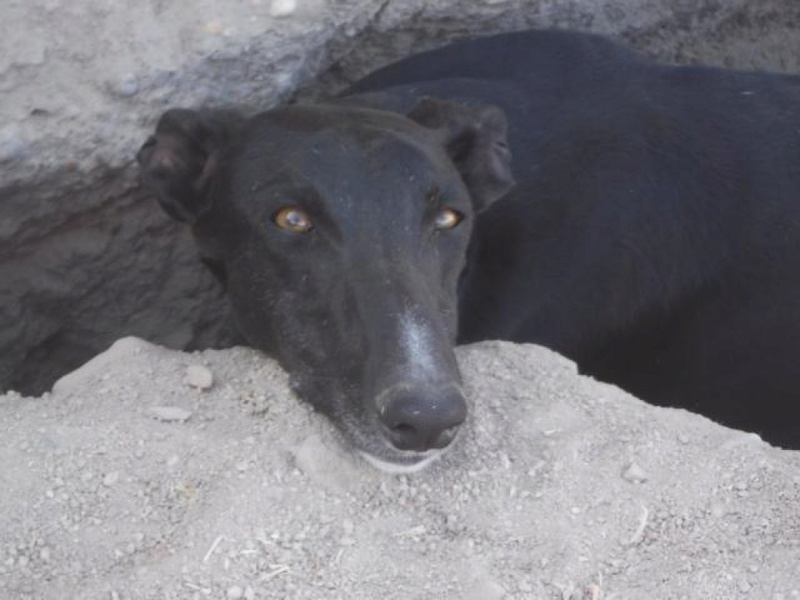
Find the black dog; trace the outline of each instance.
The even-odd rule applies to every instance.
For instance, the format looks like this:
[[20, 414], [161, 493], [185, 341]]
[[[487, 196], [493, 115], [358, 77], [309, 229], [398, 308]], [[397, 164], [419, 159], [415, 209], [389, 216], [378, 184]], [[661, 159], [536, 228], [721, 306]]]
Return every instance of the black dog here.
[[290, 373], [300, 395], [330, 416], [366, 456], [399, 468], [419, 466], [452, 440], [467, 411], [453, 350], [454, 343], [493, 339], [541, 343], [575, 360], [583, 371], [655, 403], [689, 407], [731, 425], [757, 430], [782, 445], [800, 446], [800, 425], [789, 416], [800, 397], [800, 77], [657, 65], [603, 38], [554, 30], [501, 35], [462, 43], [399, 62], [357, 83], [346, 96], [321, 105], [280, 107], [248, 119], [222, 111], [167, 111], [139, 155], [145, 179], [169, 214], [192, 225], [201, 256], [227, 288], [235, 317], [250, 344], [276, 356]]

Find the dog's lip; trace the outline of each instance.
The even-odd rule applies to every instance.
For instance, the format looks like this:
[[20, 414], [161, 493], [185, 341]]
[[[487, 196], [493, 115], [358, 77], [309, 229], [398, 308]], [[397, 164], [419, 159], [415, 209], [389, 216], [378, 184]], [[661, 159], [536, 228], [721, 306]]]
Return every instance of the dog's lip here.
[[[366, 461], [379, 470], [387, 473], [396, 474], [413, 473], [423, 470], [453, 448], [461, 436], [463, 424], [461, 425], [453, 439], [445, 446], [441, 448], [432, 448], [424, 451], [408, 450], [401, 450], [392, 445], [384, 435], [380, 435], [380, 441], [375, 440], [372, 444], [355, 444], [355, 449]], [[382, 432], [376, 421], [371, 424]]]
[[400, 474], [417, 472], [424, 469], [437, 459], [444, 453], [445, 449], [436, 449], [423, 452], [407, 452], [394, 450], [390, 456], [378, 456], [364, 450], [358, 450], [359, 454], [368, 462], [377, 469], [384, 472], [394, 474]]

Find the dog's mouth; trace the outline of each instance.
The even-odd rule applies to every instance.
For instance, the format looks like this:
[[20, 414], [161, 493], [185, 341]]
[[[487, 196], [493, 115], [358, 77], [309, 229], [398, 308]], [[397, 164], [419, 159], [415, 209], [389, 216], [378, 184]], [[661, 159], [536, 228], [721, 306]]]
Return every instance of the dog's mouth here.
[[[380, 471], [396, 474], [419, 472], [434, 462], [452, 447], [456, 442], [462, 429], [461, 422], [445, 431], [446, 436], [440, 436], [440, 445], [425, 444], [420, 448], [407, 448], [398, 442], [396, 432], [386, 426], [379, 416], [377, 411], [364, 409], [365, 403], [353, 401], [350, 395], [332, 390], [329, 384], [326, 393], [319, 393], [322, 387], [307, 385], [313, 381], [316, 385], [320, 381], [315, 378], [302, 378], [290, 375], [290, 385], [297, 396], [302, 400], [309, 402], [316, 410], [325, 415], [335, 428], [340, 443], [345, 447], [349, 447]], [[460, 386], [449, 385], [444, 388], [462, 394]]]
[[359, 454], [369, 463], [376, 468], [381, 471], [392, 474], [401, 474], [418, 472], [426, 468], [432, 463], [436, 461], [447, 449], [439, 449], [423, 452], [405, 452], [393, 451], [392, 460], [388, 460], [384, 457], [379, 457], [363, 450], [359, 450]]
[[386, 434], [385, 428], [374, 422], [357, 427], [353, 427], [354, 423], [349, 420], [345, 423], [335, 422], [346, 443], [355, 448], [356, 452], [372, 466], [385, 473], [397, 474], [412, 473], [423, 470], [439, 459], [456, 445], [461, 433], [461, 427], [451, 440], [445, 447], [422, 450], [404, 450], [395, 446]]
[[384, 428], [374, 419], [367, 419], [366, 422], [349, 415], [344, 418], [338, 418], [334, 416], [330, 419], [336, 428], [341, 443], [351, 448], [372, 466], [383, 472], [395, 474], [412, 473], [423, 470], [445, 454], [457, 441], [458, 435], [444, 448], [433, 448], [422, 451], [412, 450], [403, 450], [396, 447], [385, 434]]

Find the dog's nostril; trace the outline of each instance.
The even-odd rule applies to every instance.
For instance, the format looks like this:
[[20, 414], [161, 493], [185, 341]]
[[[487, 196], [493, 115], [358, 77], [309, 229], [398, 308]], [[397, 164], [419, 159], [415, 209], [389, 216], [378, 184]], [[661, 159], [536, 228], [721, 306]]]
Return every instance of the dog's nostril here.
[[381, 420], [386, 428], [388, 440], [398, 449], [421, 451], [444, 448], [453, 441], [461, 424], [465, 419], [467, 410], [465, 400], [461, 394], [455, 390], [442, 394], [438, 393], [432, 397], [424, 393], [412, 394], [406, 393], [394, 395], [386, 402], [385, 408], [381, 413]]
[[416, 449], [418, 433], [414, 427], [408, 424], [402, 423], [389, 428], [389, 437], [392, 444], [399, 449], [406, 450]]
[[400, 435], [414, 435], [415, 431], [414, 427], [410, 425], [401, 423], [391, 428], [392, 431], [397, 433]]

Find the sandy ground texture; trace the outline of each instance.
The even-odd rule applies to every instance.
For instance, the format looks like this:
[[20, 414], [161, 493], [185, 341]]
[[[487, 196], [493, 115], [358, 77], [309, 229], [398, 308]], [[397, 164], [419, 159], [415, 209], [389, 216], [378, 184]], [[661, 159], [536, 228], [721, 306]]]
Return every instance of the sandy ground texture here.
[[492, 342], [458, 349], [473, 407], [471, 419], [451, 451], [425, 471], [412, 475], [381, 474], [342, 446], [329, 423], [291, 396], [285, 376], [275, 363], [246, 348], [186, 355], [127, 337], [83, 367], [59, 381], [53, 392], [35, 400], [12, 393], [0, 398], [0, 585], [3, 599], [229, 599], [246, 598], [372, 599], [460, 598], [482, 600], [506, 598], [585, 599], [800, 599], [800, 453], [773, 449], [754, 435], [729, 430], [683, 411], [651, 407], [610, 386], [577, 375], [574, 364], [542, 348]]

